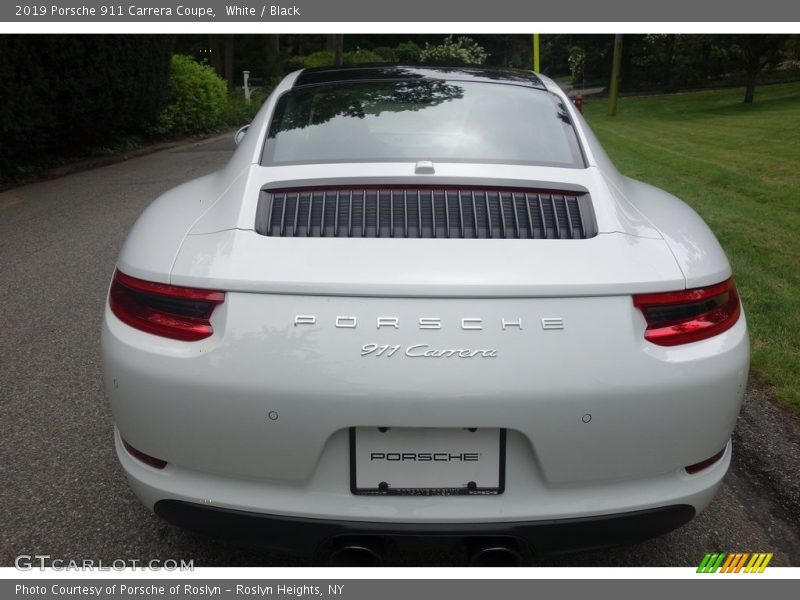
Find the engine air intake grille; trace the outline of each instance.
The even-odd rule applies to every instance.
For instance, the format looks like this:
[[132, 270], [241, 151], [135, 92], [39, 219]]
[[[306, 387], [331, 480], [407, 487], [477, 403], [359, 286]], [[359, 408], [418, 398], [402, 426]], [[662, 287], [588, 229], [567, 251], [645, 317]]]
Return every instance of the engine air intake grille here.
[[405, 238], [506, 239], [584, 239], [594, 237], [597, 232], [591, 201], [588, 193], [541, 191], [519, 189], [435, 188], [415, 188], [350, 188], [275, 190], [262, 190], [256, 217], [256, 231], [263, 235], [277, 237]]

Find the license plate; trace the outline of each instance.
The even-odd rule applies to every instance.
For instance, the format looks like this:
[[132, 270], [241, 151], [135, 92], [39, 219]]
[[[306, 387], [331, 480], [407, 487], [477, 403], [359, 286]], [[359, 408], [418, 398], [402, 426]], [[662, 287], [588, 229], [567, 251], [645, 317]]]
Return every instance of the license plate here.
[[366, 495], [473, 495], [502, 494], [505, 486], [505, 429], [487, 428], [472, 429], [454, 428], [389, 428], [359, 427], [350, 429], [351, 493]]

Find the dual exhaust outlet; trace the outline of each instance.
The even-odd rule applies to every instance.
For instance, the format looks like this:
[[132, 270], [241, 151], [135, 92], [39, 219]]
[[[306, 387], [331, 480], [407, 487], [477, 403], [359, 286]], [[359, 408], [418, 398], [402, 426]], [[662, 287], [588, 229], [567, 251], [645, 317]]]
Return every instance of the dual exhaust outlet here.
[[[344, 567], [375, 567], [383, 565], [384, 551], [384, 541], [381, 537], [365, 536], [345, 537], [336, 538], [328, 556], [328, 561], [331, 566]], [[522, 555], [516, 541], [510, 538], [473, 538], [468, 541], [467, 546], [470, 567], [515, 567], [522, 565]]]

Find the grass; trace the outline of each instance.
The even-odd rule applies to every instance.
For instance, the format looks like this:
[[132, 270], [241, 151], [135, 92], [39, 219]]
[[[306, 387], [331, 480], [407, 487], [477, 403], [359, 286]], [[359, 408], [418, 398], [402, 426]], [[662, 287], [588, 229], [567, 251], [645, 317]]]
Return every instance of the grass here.
[[710, 225], [729, 257], [746, 312], [752, 341], [751, 377], [780, 403], [800, 415], [800, 83], [757, 87], [754, 105], [743, 105], [743, 88], [670, 95], [620, 99], [617, 117], [606, 117], [606, 100], [588, 101], [585, 111], [587, 119], [621, 172], [667, 190], [689, 203]]

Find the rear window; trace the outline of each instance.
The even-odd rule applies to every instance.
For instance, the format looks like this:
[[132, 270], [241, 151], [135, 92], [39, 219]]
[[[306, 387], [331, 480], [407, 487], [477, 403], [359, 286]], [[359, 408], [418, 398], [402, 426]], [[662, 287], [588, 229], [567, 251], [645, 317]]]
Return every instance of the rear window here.
[[330, 162], [419, 161], [518, 163], [580, 168], [585, 166], [571, 120], [559, 98], [550, 92], [512, 85], [438, 80], [362, 82], [301, 87], [285, 93], [278, 101], [270, 126], [261, 164], [270, 165]]

